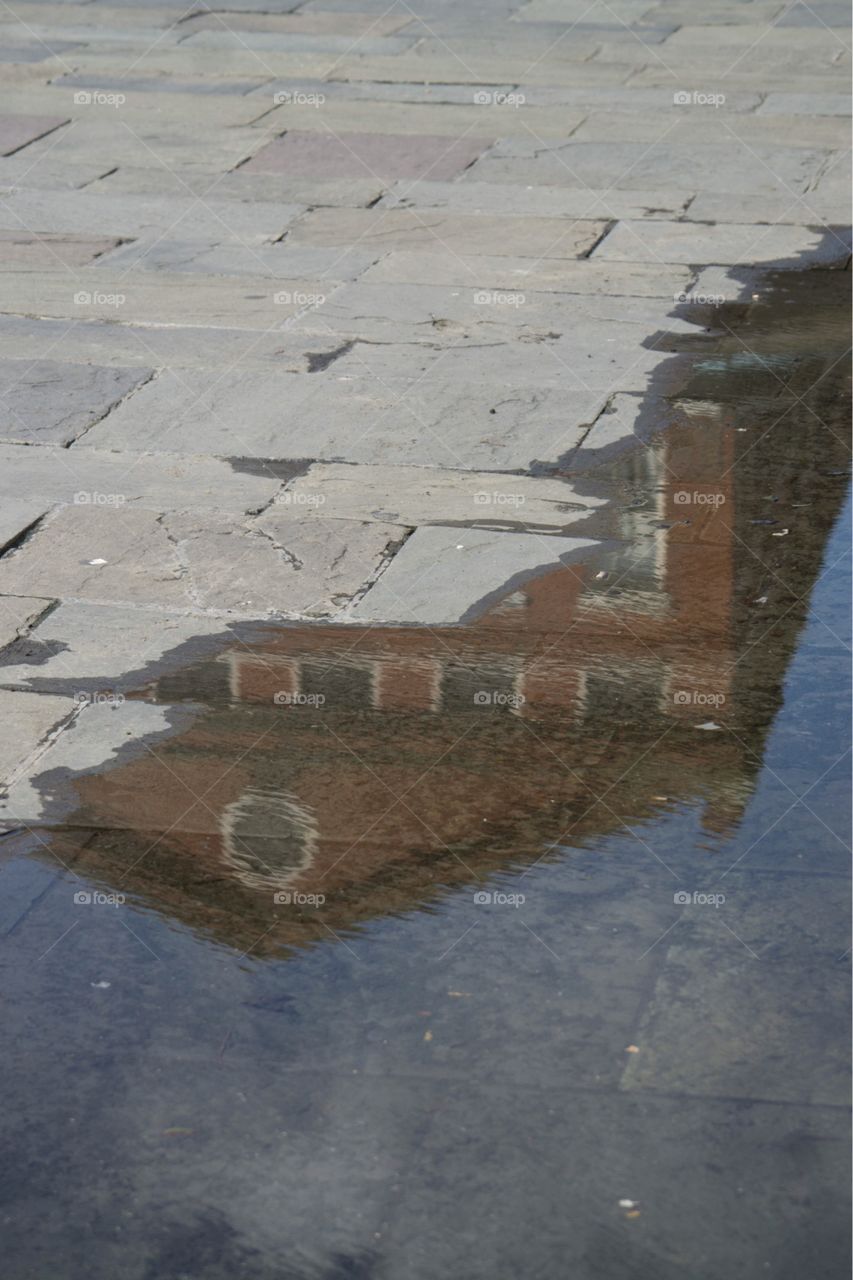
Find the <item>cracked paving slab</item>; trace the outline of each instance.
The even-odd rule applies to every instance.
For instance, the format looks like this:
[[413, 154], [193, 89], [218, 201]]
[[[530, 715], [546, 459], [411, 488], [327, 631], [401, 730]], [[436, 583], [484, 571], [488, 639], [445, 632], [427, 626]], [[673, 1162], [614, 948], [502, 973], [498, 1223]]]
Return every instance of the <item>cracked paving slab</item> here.
[[348, 613], [346, 621], [396, 622], [429, 625], [460, 623], [476, 616], [496, 599], [549, 567], [568, 563], [595, 542], [588, 539], [431, 526], [418, 528], [400, 549], [388, 569]]
[[0, 400], [0, 441], [28, 444], [70, 444], [101, 418], [125, 396], [152, 376], [153, 370], [110, 368], [45, 361], [0, 360], [0, 381], [5, 389]]
[[[602, 395], [578, 383], [571, 397], [560, 390], [460, 382], [430, 376], [409, 379], [373, 373], [374, 347], [349, 351], [323, 375], [233, 375], [217, 380], [208, 374], [182, 374], [179, 380], [165, 373], [123, 403], [86, 436], [72, 456], [82, 467], [85, 449], [133, 451], [141, 446], [183, 454], [216, 453], [273, 459], [315, 458], [330, 461], [407, 463], [454, 468], [527, 468], [532, 458], [550, 457], [557, 440], [576, 441], [601, 407]], [[353, 359], [352, 372], [336, 373], [346, 359]]]
[[[19, 770], [24, 767], [53, 730], [75, 713], [77, 705], [72, 698], [21, 692], [0, 689], [0, 721], [3, 725], [3, 733], [0, 737], [0, 789], [7, 787]], [[0, 824], [4, 821], [4, 810], [0, 807]]]
[[427, 525], [478, 525], [529, 529], [555, 534], [589, 515], [604, 499], [579, 494], [565, 481], [481, 472], [460, 472], [404, 466], [348, 466], [316, 464], [292, 482], [279, 494], [270, 512], [293, 520], [314, 519], [345, 519], [376, 520], [411, 527]]
[[157, 513], [136, 508], [64, 507], [49, 516], [27, 542], [0, 559], [0, 591], [123, 605], [264, 617], [296, 615], [329, 616], [352, 597], [380, 568], [391, 544], [400, 538], [399, 528], [381, 523], [350, 521], [292, 523], [273, 510], [254, 521], [240, 522], [186, 512]]

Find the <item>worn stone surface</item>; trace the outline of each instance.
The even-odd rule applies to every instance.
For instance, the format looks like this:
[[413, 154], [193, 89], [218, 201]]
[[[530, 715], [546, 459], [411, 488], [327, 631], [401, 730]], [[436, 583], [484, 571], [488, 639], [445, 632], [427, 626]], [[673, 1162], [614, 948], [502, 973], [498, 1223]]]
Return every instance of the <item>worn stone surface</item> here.
[[474, 524], [495, 527], [521, 527], [539, 532], [556, 533], [588, 515], [602, 500], [579, 494], [565, 481], [481, 472], [464, 472], [406, 466], [348, 466], [316, 464], [281, 490], [271, 511], [294, 520], [313, 519], [319, 520], [340, 519], [376, 520], [412, 527], [439, 524]]
[[[236, 469], [228, 462], [211, 457], [177, 457], [168, 453], [118, 452], [79, 446], [26, 448], [0, 442], [0, 466], [5, 490], [13, 495], [11, 505], [4, 496], [3, 507], [12, 513], [8, 526], [10, 539], [16, 536], [53, 503], [100, 506], [117, 513], [128, 505], [159, 511], [186, 507], [243, 513], [257, 510], [270, 501], [280, 486], [280, 478], [259, 464], [254, 472]], [[30, 495], [18, 501], [17, 494]]]
[[137, 267], [149, 270], [198, 274], [208, 276], [260, 276], [268, 279], [302, 281], [309, 279], [337, 282], [354, 280], [375, 263], [379, 255], [379, 250], [290, 246], [286, 243], [270, 245], [244, 246], [231, 244], [157, 239], [153, 238], [139, 240], [106, 254], [101, 265], [109, 270]]
[[310, 361], [341, 348], [341, 339], [334, 334], [306, 334], [297, 326], [279, 325], [269, 331], [201, 326], [162, 327], [111, 323], [108, 317], [92, 317], [71, 325], [65, 320], [0, 314], [0, 333], [8, 356], [35, 359], [47, 357], [72, 364], [92, 359], [103, 365], [141, 368], [152, 365], [172, 369], [196, 368], [213, 369], [217, 374], [232, 367], [251, 371], [310, 372]]
[[[340, 54], [348, 53], [355, 43], [350, 35], [324, 32], [316, 33], [293, 31], [282, 32], [253, 30], [250, 34], [244, 31], [232, 31], [221, 27], [217, 29], [204, 29], [190, 35], [185, 42], [186, 49], [206, 48], [239, 51], [248, 48], [263, 55], [269, 52], [294, 52]], [[365, 54], [391, 55], [412, 47], [416, 37], [376, 37], [363, 35], [358, 38], [358, 49]]]
[[0, 226], [7, 230], [35, 229], [40, 232], [126, 236], [130, 237], [148, 234], [162, 235], [167, 231], [174, 239], [191, 229], [194, 238], [229, 239], [244, 243], [258, 243], [282, 235], [291, 220], [303, 211], [297, 206], [218, 201], [214, 193], [198, 199], [184, 185], [173, 198], [113, 196], [89, 191], [65, 192], [59, 200], [52, 191], [19, 190], [5, 197], [0, 205]]
[[2, 231], [0, 235], [0, 266], [19, 270], [23, 268], [41, 269], [47, 260], [66, 267], [81, 267], [109, 252], [119, 242], [115, 239], [88, 239], [58, 235], [39, 235], [29, 232]]
[[24, 632], [49, 609], [52, 602], [43, 598], [8, 595], [0, 595], [0, 650], [2, 650]]
[[829, 237], [821, 227], [728, 225], [723, 228], [688, 223], [627, 221], [618, 223], [596, 248], [592, 256], [597, 260], [640, 262], [675, 262], [687, 264], [730, 264], [760, 262], [783, 264], [789, 266], [840, 266], [846, 262], [850, 253], [849, 238]]
[[689, 283], [692, 274], [686, 267], [632, 262], [628, 267], [613, 267], [595, 258], [574, 263], [563, 259], [537, 259], [474, 255], [448, 255], [437, 250], [433, 252], [407, 250], [393, 251], [383, 257], [362, 275], [363, 283], [412, 283], [455, 286], [470, 290], [474, 281], [480, 288], [509, 294], [526, 291], [544, 291], [566, 294], [578, 293], [596, 295], [609, 294], [621, 297], [636, 296], [670, 298]]
[[393, 621], [429, 624], [454, 623], [480, 613], [497, 593], [514, 584], [520, 585], [543, 567], [569, 563], [574, 555], [592, 544], [581, 538], [557, 538], [532, 534], [501, 533], [479, 530], [420, 527], [405, 543], [390, 566], [348, 616], [354, 621]]
[[681, 213], [690, 201], [691, 193], [677, 190], [622, 191], [614, 189], [596, 190], [585, 188], [531, 186], [508, 183], [481, 183], [472, 181], [444, 183], [427, 180], [395, 183], [378, 203], [378, 208], [447, 209], [455, 212], [485, 215], [493, 214], [537, 217], [561, 217], [601, 219], [674, 216]]
[[449, 254], [462, 253], [539, 257], [576, 258], [587, 252], [606, 229], [606, 223], [579, 219], [535, 218], [510, 218], [491, 215], [463, 216], [441, 212], [433, 214], [397, 209], [387, 211], [320, 209], [311, 212], [291, 229], [288, 239], [293, 244], [378, 246], [387, 249], [440, 249]]
[[[226, 281], [214, 276], [201, 278], [198, 289], [188, 290], [185, 275], [164, 271], [154, 274], [128, 267], [123, 271], [94, 266], [85, 276], [60, 273], [58, 266], [40, 274], [38, 316], [76, 321], [106, 320], [113, 323], [155, 326], [250, 329], [266, 332], [276, 329], [307, 308], [300, 299], [325, 297], [334, 286], [322, 281], [285, 282], [289, 287], [280, 287], [279, 282], [255, 277]], [[6, 313], [32, 315], [33, 273], [18, 271], [4, 274]]]
[[[251, 523], [178, 512], [165, 515], [126, 506], [117, 513], [98, 506], [63, 507], [51, 515], [27, 543], [0, 560], [0, 593], [16, 594], [26, 588], [32, 593], [103, 603], [254, 616], [281, 616], [294, 613], [327, 614], [353, 595], [380, 565], [388, 544], [399, 535], [392, 525], [339, 521], [295, 525], [273, 512]], [[277, 540], [283, 524], [287, 526], [286, 544]]]
[[667, 138], [643, 147], [631, 142], [569, 142], [563, 145], [542, 145], [524, 138], [499, 144], [467, 170], [461, 181], [536, 184], [623, 190], [674, 189], [695, 190], [720, 188], [720, 174], [725, 174], [726, 190], [734, 193], [803, 192], [819, 171], [823, 158], [819, 151], [778, 146], [746, 147], [728, 135], [703, 147], [670, 144]]
[[305, 400], [318, 392], [317, 380], [307, 375], [281, 373], [262, 376], [245, 372], [213, 374], [206, 372], [165, 370], [145, 388], [145, 396], [131, 397], [87, 436], [86, 446], [132, 452], [149, 450], [183, 454], [277, 458], [310, 455], [292, 452], [288, 429], [300, 421]]
[[579, 143], [635, 140], [655, 144], [664, 134], [669, 145], [714, 145], [727, 138], [746, 149], [758, 146], [774, 146], [839, 149], [849, 144], [849, 123], [836, 117], [767, 115], [742, 115], [723, 121], [714, 118], [714, 108], [687, 105], [679, 106], [671, 102], [667, 111], [628, 114], [608, 111], [592, 112], [573, 135]]
[[557, 440], [570, 439], [596, 414], [601, 398], [595, 390], [585, 393], [581, 383], [569, 401], [563, 391], [525, 388], [502, 393], [490, 384], [448, 381], [446, 377], [415, 379], [372, 376], [370, 364], [358, 357], [354, 374], [344, 374], [327, 385], [311, 375], [230, 375], [217, 380], [205, 374], [164, 375], [149, 384], [87, 434], [85, 445], [75, 452], [75, 460], [89, 449], [134, 451], [145, 448], [191, 455], [206, 451], [226, 456], [284, 459], [313, 458], [359, 462], [415, 462], [424, 466], [526, 468], [533, 457], [547, 457]]
[[769, 224], [788, 224], [833, 227], [849, 226], [849, 200], [846, 192], [819, 187], [801, 196], [787, 191], [758, 195], [733, 196], [724, 193], [702, 192], [691, 203], [685, 215], [686, 220], [717, 224], [731, 223], [764, 225]]
[[[246, 173], [243, 167], [225, 174], [176, 172], [161, 167], [155, 170], [127, 165], [106, 174], [97, 185], [95, 192], [148, 197], [159, 196], [184, 198], [190, 193], [211, 204], [211, 190], [216, 194], [216, 204], [235, 203], [249, 206], [258, 205], [270, 210], [277, 205], [305, 209], [313, 207], [367, 208], [383, 195], [384, 185], [380, 180], [369, 177], [332, 180], [291, 177], [284, 173]], [[196, 235], [194, 218], [189, 224], [182, 224], [176, 231], [181, 236]], [[223, 230], [209, 233], [210, 240], [221, 240], [227, 233]], [[277, 239], [279, 233], [270, 230], [267, 239]], [[234, 214], [228, 217], [228, 225], [234, 225]], [[245, 244], [249, 238], [242, 234], [239, 239]]]
[[[0, 688], [0, 719], [3, 725], [3, 733], [0, 739], [0, 788], [6, 788], [18, 770], [34, 755], [53, 729], [74, 713], [76, 704], [71, 698], [5, 690]], [[5, 817], [0, 808], [0, 822]]]
[[406, 177], [417, 178], [429, 176], [437, 180], [446, 180], [458, 174], [488, 146], [488, 140], [470, 136], [456, 141], [443, 135], [409, 138], [403, 135], [351, 132], [342, 137], [322, 132], [301, 132], [293, 130], [261, 149], [242, 168], [247, 173], [279, 172], [295, 178], [376, 178], [390, 180]]
[[131, 688], [148, 665], [160, 661], [187, 642], [222, 633], [228, 625], [222, 618], [184, 611], [174, 612], [69, 601], [61, 603], [42, 620], [27, 642], [7, 651], [0, 667], [0, 685], [61, 690], [72, 695], [76, 691], [100, 687]]
[[[4, 549], [17, 538], [46, 512], [46, 504], [31, 496], [15, 496], [14, 485], [9, 485], [9, 492], [5, 493], [0, 508], [0, 550]], [[26, 489], [21, 492], [27, 493]]]
[[21, 114], [12, 116], [8, 115], [0, 116], [0, 155], [10, 155], [25, 147], [30, 143], [67, 123], [67, 118]]
[[27, 443], [69, 444], [151, 374], [151, 370], [122, 369], [44, 361], [33, 363], [21, 361], [3, 360], [0, 364], [0, 375], [5, 389], [0, 404], [0, 440]]
[[829, 93], [796, 93], [772, 92], [767, 95], [757, 110], [757, 115], [813, 116], [811, 115], [848, 116], [852, 113], [849, 95]]
[[[512, 91], [468, 89], [458, 102], [387, 100], [379, 102], [355, 99], [341, 93], [328, 94], [329, 82], [323, 81], [313, 90], [301, 90], [302, 96], [287, 97], [288, 89], [279, 90], [278, 102], [273, 95], [274, 111], [259, 118], [257, 128], [332, 134], [339, 137], [345, 148], [351, 146], [360, 155], [360, 146], [352, 141], [360, 135], [393, 136], [393, 151], [408, 155], [412, 167], [417, 165], [419, 156], [423, 157], [422, 168], [430, 168], [429, 178], [438, 181], [453, 175], [432, 172], [432, 156], [422, 143], [425, 139], [431, 148], [446, 151], [454, 164], [459, 154], [456, 145], [449, 151], [453, 139], [465, 139], [466, 145], [472, 140], [482, 150], [510, 131], [509, 108], [501, 108], [500, 103], [505, 92], [508, 97]], [[564, 139], [573, 135], [584, 120], [584, 112], [563, 104], [535, 106], [524, 104], [524, 132], [540, 137]], [[400, 177], [416, 178], [422, 170], [414, 167]], [[438, 148], [434, 139], [445, 138], [444, 148]], [[474, 150], [469, 153], [472, 161], [480, 151]], [[311, 106], [312, 96], [318, 99], [317, 105]], [[408, 149], [403, 142], [404, 135], [408, 140]]]

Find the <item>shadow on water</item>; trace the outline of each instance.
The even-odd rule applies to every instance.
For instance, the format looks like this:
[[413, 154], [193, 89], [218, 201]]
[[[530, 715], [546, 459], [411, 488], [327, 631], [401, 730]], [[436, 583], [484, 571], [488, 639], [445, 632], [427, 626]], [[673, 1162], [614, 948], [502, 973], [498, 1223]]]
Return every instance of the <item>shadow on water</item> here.
[[[69, 1008], [64, 965], [33, 955], [65, 1051], [84, 1071], [76, 1095], [98, 1138], [66, 1140], [30, 1113], [19, 1142], [37, 1155], [24, 1181], [34, 1197], [53, 1194], [52, 1144], [63, 1150], [65, 1216], [81, 1208], [66, 1178], [76, 1170], [106, 1210], [112, 1176], [135, 1202], [120, 1244], [101, 1218], [86, 1211], [99, 1262], [72, 1243], [45, 1245], [51, 1264], [67, 1250], [65, 1275], [256, 1277], [416, 1276], [671, 1277], [836, 1276], [846, 1253], [836, 1216], [845, 1178], [837, 1143], [844, 1088], [843, 965], [846, 788], [838, 783], [838, 705], [846, 671], [837, 530], [847, 488], [846, 289], [842, 272], [769, 273], [757, 299], [707, 308], [703, 333], [678, 337], [639, 419], [641, 446], [579, 449], [558, 470], [608, 503], [571, 530], [603, 541], [558, 569], [519, 584], [461, 627], [249, 624], [186, 646], [130, 681], [130, 701], [161, 705], [172, 727], [144, 744], [132, 740], [108, 766], [38, 778], [49, 820], [21, 852], [61, 873], [43, 955], [72, 955], [85, 930], [56, 945], [73, 889], [127, 896], [121, 927], [79, 960], [95, 989], [115, 945], [118, 962], [111, 1020]], [[25, 1204], [15, 1258], [39, 1258]], [[725, 909], [695, 901], [695, 890], [724, 897]], [[40, 989], [21, 977], [20, 1006]], [[119, 1153], [103, 1171], [105, 1141]]]

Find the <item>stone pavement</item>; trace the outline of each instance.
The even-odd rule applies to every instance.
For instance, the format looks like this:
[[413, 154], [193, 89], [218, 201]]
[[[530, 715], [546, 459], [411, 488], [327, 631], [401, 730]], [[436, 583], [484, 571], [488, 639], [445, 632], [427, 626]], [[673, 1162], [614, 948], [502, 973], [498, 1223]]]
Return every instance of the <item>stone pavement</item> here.
[[2, 706], [12, 733], [2, 758], [3, 782], [25, 774], [81, 708], [73, 698], [78, 680], [117, 678], [186, 639], [250, 618], [457, 622], [504, 584], [589, 546], [585, 523], [609, 497], [605, 480], [596, 497], [576, 477], [635, 438], [676, 338], [702, 331], [708, 298], [749, 298], [760, 265], [842, 267], [848, 259], [847, 13], [832, 0], [788, 4], [778, 0], [472, 0], [228, 0], [227, 4], [24, 1], [3, 6], [0, 123], [0, 248], [4, 277], [2, 308], [0, 639], [8, 649]]

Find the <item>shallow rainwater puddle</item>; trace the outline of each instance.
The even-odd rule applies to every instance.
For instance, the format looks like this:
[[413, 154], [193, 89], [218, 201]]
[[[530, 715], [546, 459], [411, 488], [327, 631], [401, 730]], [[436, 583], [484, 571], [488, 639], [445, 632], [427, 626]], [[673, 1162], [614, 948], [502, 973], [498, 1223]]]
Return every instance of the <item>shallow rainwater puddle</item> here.
[[583, 1277], [834, 1277], [844, 1264], [847, 921], [847, 580], [846, 434], [835, 272], [772, 280], [772, 307], [724, 307], [708, 319], [715, 329], [667, 401], [650, 399], [647, 445], [566, 468], [610, 504], [572, 531], [607, 540], [559, 570], [522, 582], [463, 627], [252, 625], [191, 645], [134, 681], [128, 702], [88, 709], [118, 721], [140, 701], [162, 708], [168, 728], [91, 771], [47, 770], [38, 781], [49, 820], [3, 839], [10, 950], [8, 1036], [27, 1072], [6, 1086], [15, 1218], [7, 1226], [9, 1275], [86, 1277]]

